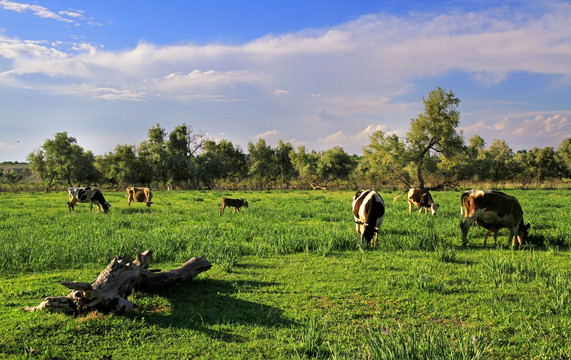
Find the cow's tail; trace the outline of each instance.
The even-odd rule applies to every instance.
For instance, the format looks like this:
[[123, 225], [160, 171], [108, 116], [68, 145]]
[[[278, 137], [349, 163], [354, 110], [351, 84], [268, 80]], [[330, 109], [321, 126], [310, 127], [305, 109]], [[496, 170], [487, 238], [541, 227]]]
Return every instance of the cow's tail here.
[[461, 208], [460, 211], [462, 220], [466, 211], [466, 214], [467, 212], [467, 210], [466, 210], [468, 205], [467, 202], [468, 195], [467, 193], [463, 193], [461, 196]]
[[398, 199], [409, 191], [410, 190], [405, 190], [404, 192], [397, 196], [393, 199], [393, 203], [395, 203]]

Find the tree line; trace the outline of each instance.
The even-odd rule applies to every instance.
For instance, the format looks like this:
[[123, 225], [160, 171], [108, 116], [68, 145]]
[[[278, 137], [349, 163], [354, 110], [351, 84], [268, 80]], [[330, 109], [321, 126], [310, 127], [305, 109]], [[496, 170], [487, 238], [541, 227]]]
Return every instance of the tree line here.
[[471, 137], [466, 145], [463, 135], [457, 131], [460, 115], [458, 108], [460, 101], [452, 91], [438, 87], [423, 98], [424, 111], [410, 121], [410, 129], [404, 137], [377, 131], [369, 136], [369, 143], [363, 147], [363, 155], [349, 155], [339, 146], [323, 151], [308, 150], [305, 146], [294, 147], [288, 142], [280, 141], [274, 148], [263, 139], [248, 143], [246, 151], [224, 139], [216, 141], [196, 132], [187, 124], [178, 125], [169, 133], [157, 123], [148, 132], [148, 138], [137, 145], [117, 145], [112, 152], [96, 155], [80, 146], [75, 138], [64, 132], [57, 133], [27, 157], [31, 171], [41, 178], [47, 191], [59, 184], [66, 184], [70, 186], [91, 185], [125, 186], [130, 185], [173, 187], [184, 189], [239, 188], [250, 189], [279, 188], [318, 188], [376, 186], [445, 188], [457, 186], [462, 181], [477, 182], [488, 181], [493, 182], [514, 181], [522, 184], [569, 178], [571, 173], [571, 137], [564, 140], [557, 149], [550, 147], [513, 151], [504, 140], [494, 139], [488, 148], [480, 135]]

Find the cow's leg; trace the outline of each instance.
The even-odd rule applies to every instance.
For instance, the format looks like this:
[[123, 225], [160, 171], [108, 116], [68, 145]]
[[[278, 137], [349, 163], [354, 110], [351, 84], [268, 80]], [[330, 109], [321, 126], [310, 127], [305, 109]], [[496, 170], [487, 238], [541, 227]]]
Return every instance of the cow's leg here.
[[127, 201], [128, 205], [128, 207], [130, 207], [131, 201], [130, 197]]
[[492, 232], [488, 230], [486, 231], [488, 232], [486, 232], [483, 244], [483, 247], [486, 247], [487, 239], [489, 235]]
[[225, 207], [223, 204], [220, 208], [219, 213], [220, 216], [222, 216], [224, 211]]
[[371, 244], [372, 248], [374, 245], [375, 247], [378, 241], [378, 231], [377, 231], [374, 238], [372, 239]]
[[413, 213], [412, 212], [413, 207], [413, 203], [409, 200], [409, 214]]
[[467, 234], [469, 229], [472, 225], [476, 219], [475, 217], [466, 217], [461, 221], [460, 226], [462, 234], [462, 244], [463, 246], [467, 246]]

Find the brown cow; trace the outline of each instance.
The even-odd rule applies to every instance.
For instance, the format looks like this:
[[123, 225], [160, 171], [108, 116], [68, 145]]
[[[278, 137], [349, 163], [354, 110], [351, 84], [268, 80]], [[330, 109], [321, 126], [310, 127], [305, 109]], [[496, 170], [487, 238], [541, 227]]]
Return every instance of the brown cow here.
[[150, 189], [146, 187], [127, 187], [126, 192], [127, 203], [129, 207], [132, 201], [139, 202], [145, 202], [147, 207], [150, 207], [152, 203], [151, 198], [152, 200], [152, 193]]
[[394, 198], [393, 202], [395, 202], [403, 195], [408, 192], [409, 215], [411, 214], [414, 206], [419, 207], [418, 215], [420, 215], [424, 207], [426, 215], [430, 208], [432, 215], [435, 215], [439, 205], [433, 201], [431, 194], [426, 190], [418, 188], [412, 188]]
[[361, 235], [361, 244], [364, 245], [364, 244], [374, 246], [378, 239], [378, 232], [383, 224], [385, 212], [385, 205], [381, 196], [376, 192], [372, 190], [360, 190], [354, 195], [352, 203], [352, 210], [356, 227], [357, 234]]
[[499, 230], [506, 227], [510, 233], [510, 240], [514, 239], [511, 246], [515, 246], [517, 240], [520, 248], [527, 239], [528, 230], [531, 224], [524, 224], [522, 208], [516, 198], [498, 191], [488, 190], [471, 190], [464, 192], [461, 196], [461, 215], [462, 217], [460, 225], [462, 233], [462, 245], [467, 246], [467, 234], [470, 227], [474, 222], [488, 230], [488, 235], [490, 231], [495, 233], [495, 239]]
[[239, 212], [240, 207], [248, 207], [248, 202], [240, 199], [238, 199], [222, 198], [221, 206], [219, 211], [219, 215], [222, 216], [226, 207], [234, 207], [234, 212], [238, 211]]

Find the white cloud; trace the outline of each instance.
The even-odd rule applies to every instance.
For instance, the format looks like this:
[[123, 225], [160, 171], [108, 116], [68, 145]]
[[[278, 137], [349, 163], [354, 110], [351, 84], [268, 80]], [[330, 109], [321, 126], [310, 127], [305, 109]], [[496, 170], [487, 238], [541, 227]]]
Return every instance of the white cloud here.
[[271, 138], [281, 134], [281, 131], [279, 131], [275, 129], [274, 129], [255, 135], [254, 138], [257, 139], [262, 139]]
[[275, 91], [274, 89], [273, 95], [278, 96], [289, 95], [290, 93], [290, 91], [282, 89], [276, 89]]
[[568, 117], [561, 114], [555, 114], [555, 115], [546, 117], [545, 115], [541, 114], [532, 119], [527, 119], [516, 127], [515, 134], [533, 137], [553, 137], [562, 139], [571, 136], [571, 122], [566, 118]]
[[348, 138], [346, 134], [342, 131], [338, 131], [334, 133], [327, 136], [328, 137], [318, 139], [317, 141], [322, 143], [333, 144], [338, 144], [342, 142], [345, 142]]
[[0, 0], [0, 7], [6, 10], [22, 13], [30, 11], [36, 17], [52, 19], [63, 22], [72, 23], [75, 21], [66, 17], [78, 18], [82, 16], [77, 12], [63, 11], [58, 14], [40, 5], [33, 5], [24, 3], [20, 3], [6, 0]]
[[[95, 86], [111, 86], [117, 88], [131, 84], [136, 92], [143, 83], [147, 92], [162, 92], [169, 87], [176, 91], [204, 87], [222, 95], [236, 84], [246, 82], [268, 88], [267, 94], [282, 95], [293, 93], [320, 93], [324, 101], [364, 112], [387, 105], [396, 94], [411, 91], [413, 79], [458, 71], [470, 74], [477, 80], [487, 84], [494, 84], [503, 80], [511, 73], [520, 71], [571, 76], [569, 61], [571, 57], [571, 27], [560, 26], [571, 18], [571, 6], [561, 5], [557, 10], [540, 17], [495, 9], [479, 12], [452, 12], [438, 16], [420, 15], [399, 18], [391, 16], [371, 15], [325, 30], [264, 37], [242, 45], [199, 45], [188, 44], [162, 46], [141, 42], [135, 48], [124, 51], [106, 51], [90, 44], [76, 44], [67, 53], [41, 42], [1, 39], [0, 56], [13, 60], [13, 69], [18, 75], [43, 74], [74, 83], [79, 79], [93, 82]], [[0, 0], [4, 7], [31, 9], [29, 5]]]

